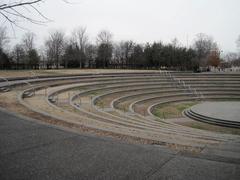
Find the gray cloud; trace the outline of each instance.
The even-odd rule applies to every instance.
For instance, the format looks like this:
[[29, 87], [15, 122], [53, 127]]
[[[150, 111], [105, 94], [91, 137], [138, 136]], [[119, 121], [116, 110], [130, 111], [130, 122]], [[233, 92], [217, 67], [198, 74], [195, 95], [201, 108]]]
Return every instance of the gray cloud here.
[[[48, 0], [44, 4], [40, 6], [41, 11], [48, 17], [55, 21], [50, 23], [45, 26], [38, 26], [23, 22], [22, 24], [37, 35], [39, 44], [41, 44], [47, 35], [50, 29], [62, 29], [69, 34], [76, 26], [86, 26], [89, 33], [93, 40], [100, 29], [109, 29], [114, 35], [114, 40], [122, 40], [131, 39], [138, 42], [150, 42], [162, 40], [164, 42], [170, 42], [175, 36], [179, 39], [183, 45], [187, 45], [187, 41], [191, 44], [196, 34], [201, 32], [211, 35], [219, 44], [224, 51], [236, 51], [236, 46], [235, 42], [240, 32], [240, 26], [239, 22], [240, 12], [239, 10], [240, 4], [239, 0], [191, 0], [75, 0], [73, 4], [66, 4], [60, 1], [52, 1]], [[19, 40], [24, 31], [17, 29], [15, 42]]]

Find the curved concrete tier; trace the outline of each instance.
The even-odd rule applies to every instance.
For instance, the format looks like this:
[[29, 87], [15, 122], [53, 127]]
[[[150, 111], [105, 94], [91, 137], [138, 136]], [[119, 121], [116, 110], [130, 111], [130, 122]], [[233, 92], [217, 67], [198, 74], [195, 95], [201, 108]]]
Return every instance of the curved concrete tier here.
[[195, 105], [189, 109], [185, 111], [185, 115], [186, 115], [191, 118], [197, 120], [213, 124], [222, 125], [220, 126], [235, 127], [240, 128], [240, 102], [230, 101], [225, 101], [223, 102], [204, 102], [200, 104]]
[[[102, 74], [75, 76], [63, 78], [58, 77], [42, 78], [31, 80], [12, 81], [12, 94], [17, 93], [19, 102], [30, 110], [49, 118], [61, 120], [61, 122], [68, 123], [70, 126], [83, 127], [103, 132], [114, 133], [118, 136], [127, 136], [152, 141], [156, 143], [175, 144], [182, 146], [203, 147], [207, 144], [217, 144], [223, 142], [228, 142], [234, 140], [240, 136], [229, 134], [225, 134], [187, 127], [173, 122], [168, 122], [157, 118], [151, 115], [151, 108], [156, 104], [160, 104], [166, 102], [170, 102], [188, 100], [198, 100], [194, 93], [185, 87], [179, 86], [165, 75], [160, 73], [153, 72], [151, 73], [130, 73]], [[203, 100], [211, 98], [223, 99], [239, 98], [240, 83], [240, 75], [212, 75], [185, 73], [174, 73], [175, 80], [184, 81], [186, 85], [201, 92], [205, 99], [199, 99]], [[26, 81], [32, 84], [32, 86], [22, 83]], [[0, 87], [5, 85], [0, 83]]]

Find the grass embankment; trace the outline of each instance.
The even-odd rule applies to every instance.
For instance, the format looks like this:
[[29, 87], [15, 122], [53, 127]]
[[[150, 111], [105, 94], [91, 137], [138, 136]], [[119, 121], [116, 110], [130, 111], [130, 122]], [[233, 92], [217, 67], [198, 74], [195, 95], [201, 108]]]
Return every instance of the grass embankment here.
[[[183, 110], [191, 107], [192, 106], [197, 104], [199, 102], [191, 101], [193, 102], [188, 102], [174, 103], [161, 105], [156, 108], [155, 109], [153, 113], [156, 116], [163, 119], [163, 118], [166, 119], [177, 118], [182, 117], [182, 112]], [[186, 121], [182, 121], [180, 120], [175, 122], [175, 123], [193, 128], [211, 131], [221, 133], [231, 134], [235, 134], [240, 135], [240, 129], [234, 128], [224, 127], [210, 124], [197, 121], [195, 121], [190, 119]]]
[[183, 110], [188, 108], [198, 103], [198, 102], [193, 101], [191, 102], [186, 102], [176, 103], [166, 104], [160, 105], [154, 109], [153, 114], [158, 117], [162, 119], [166, 119], [182, 117], [182, 114]]

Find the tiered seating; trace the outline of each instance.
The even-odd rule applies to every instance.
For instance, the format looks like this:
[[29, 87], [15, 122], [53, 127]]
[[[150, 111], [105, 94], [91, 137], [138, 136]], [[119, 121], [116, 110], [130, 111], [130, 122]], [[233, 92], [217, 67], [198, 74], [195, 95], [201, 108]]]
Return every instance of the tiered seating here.
[[[35, 94], [27, 95], [33, 92], [29, 87], [19, 95], [19, 101], [28, 108], [49, 117], [59, 119], [63, 121], [107, 132], [150, 140], [161, 143], [201, 148], [209, 144], [213, 144], [235, 140], [240, 137], [236, 135], [223, 134], [187, 127], [153, 116], [152, 112], [161, 104], [185, 101], [203, 101], [211, 99], [217, 99], [238, 100], [240, 97], [240, 74], [197, 74], [177, 72], [172, 72], [171, 77], [167, 74], [156, 71], [152, 72], [150, 71], [145, 73], [107, 74], [84, 75], [71, 77], [39, 78], [35, 81], [31, 78], [30, 82], [34, 85], [34, 90]], [[13, 85], [16, 86], [23, 82], [19, 81]]]

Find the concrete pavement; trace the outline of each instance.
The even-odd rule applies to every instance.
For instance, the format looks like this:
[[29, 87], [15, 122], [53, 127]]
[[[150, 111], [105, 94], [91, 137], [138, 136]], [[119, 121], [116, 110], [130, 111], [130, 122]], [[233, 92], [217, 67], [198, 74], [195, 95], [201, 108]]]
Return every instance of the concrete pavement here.
[[[216, 155], [216, 149], [205, 149], [200, 155], [193, 155], [171, 150], [162, 146], [129, 144], [110, 138], [98, 137], [86, 134], [76, 133], [56, 127], [34, 121], [29, 121], [22, 117], [16, 116], [7, 112], [0, 111], [0, 180], [14, 179], [23, 179], [25, 180], [32, 179], [36, 180], [55, 179], [59, 180], [64, 179], [68, 180], [75, 179], [157, 179], [211, 179], [222, 180], [220, 179], [236, 180], [240, 178], [240, 165], [238, 149], [239, 146], [234, 146], [236, 153], [228, 156]], [[225, 145], [223, 149], [227, 149]]]

